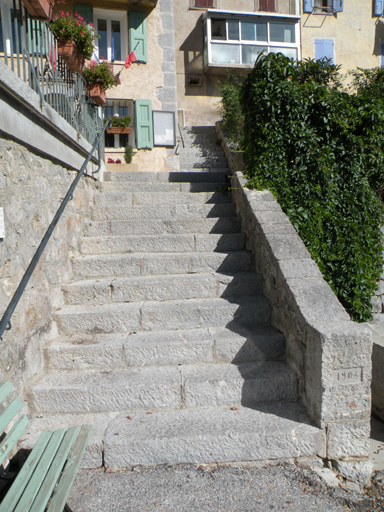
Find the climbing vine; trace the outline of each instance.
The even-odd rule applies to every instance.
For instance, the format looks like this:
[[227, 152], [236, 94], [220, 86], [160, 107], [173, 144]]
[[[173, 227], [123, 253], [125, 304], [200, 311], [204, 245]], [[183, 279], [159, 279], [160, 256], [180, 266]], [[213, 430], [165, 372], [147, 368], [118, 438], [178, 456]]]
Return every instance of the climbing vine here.
[[328, 282], [352, 318], [358, 321], [365, 321], [371, 318], [371, 298], [374, 294], [382, 267], [382, 236], [380, 228], [384, 220], [382, 203], [379, 198], [384, 187], [384, 101], [378, 96], [373, 102], [368, 87], [355, 87], [354, 93], [341, 90], [339, 78], [339, 68], [326, 60], [294, 62], [281, 54], [269, 54], [260, 58], [242, 86], [238, 86], [244, 124], [245, 173], [251, 187], [271, 190], [290, 219]]

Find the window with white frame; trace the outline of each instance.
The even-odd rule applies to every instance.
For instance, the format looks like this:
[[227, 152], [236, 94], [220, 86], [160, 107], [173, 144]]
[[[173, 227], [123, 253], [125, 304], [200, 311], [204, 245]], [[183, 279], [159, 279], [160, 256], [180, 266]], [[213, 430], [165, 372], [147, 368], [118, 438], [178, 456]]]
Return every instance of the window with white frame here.
[[217, 16], [213, 12], [208, 14], [206, 21], [205, 48], [205, 66], [216, 66], [253, 66], [260, 52], [275, 53], [280, 52], [290, 58], [298, 59], [299, 39], [299, 20], [296, 16], [291, 19], [283, 17], [272, 18], [264, 16], [250, 15], [238, 18], [234, 17]]
[[[133, 118], [133, 112], [134, 108], [133, 101], [125, 100], [119, 100], [117, 101], [108, 101], [104, 108], [104, 117], [106, 118], [111, 117], [117, 115], [121, 117], [124, 116], [129, 116]], [[119, 134], [109, 133], [105, 132], [105, 148], [116, 148], [114, 149], [124, 148], [128, 144], [130, 135], [128, 134]]]
[[99, 58], [103, 58], [111, 62], [118, 61], [125, 61], [128, 54], [128, 15], [127, 11], [117, 11], [101, 9], [93, 9], [93, 15], [95, 31], [101, 38], [96, 39], [96, 52]]
[[333, 0], [314, 0], [314, 13], [330, 13], [332, 12], [333, 4]]

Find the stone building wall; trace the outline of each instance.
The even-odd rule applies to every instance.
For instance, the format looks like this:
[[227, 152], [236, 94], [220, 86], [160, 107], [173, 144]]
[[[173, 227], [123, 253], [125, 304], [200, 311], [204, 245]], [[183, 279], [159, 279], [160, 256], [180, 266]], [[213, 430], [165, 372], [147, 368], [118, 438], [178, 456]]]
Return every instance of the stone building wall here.
[[[80, 181], [73, 198], [69, 203], [48, 244], [11, 319], [12, 329], [5, 331], [1, 341], [0, 380], [10, 379], [22, 394], [27, 381], [41, 371], [43, 363], [42, 346], [45, 340], [54, 334], [52, 330], [52, 313], [63, 305], [62, 285], [68, 281], [71, 275], [71, 258], [78, 253], [79, 241], [89, 214], [94, 195], [97, 191], [98, 182], [85, 176]], [[23, 275], [70, 185], [75, 177], [75, 173], [47, 158], [43, 157], [17, 142], [7, 138], [3, 135], [0, 139], [0, 207], [4, 207], [5, 229], [5, 238], [0, 240], [0, 317], [2, 316], [21, 280]]]

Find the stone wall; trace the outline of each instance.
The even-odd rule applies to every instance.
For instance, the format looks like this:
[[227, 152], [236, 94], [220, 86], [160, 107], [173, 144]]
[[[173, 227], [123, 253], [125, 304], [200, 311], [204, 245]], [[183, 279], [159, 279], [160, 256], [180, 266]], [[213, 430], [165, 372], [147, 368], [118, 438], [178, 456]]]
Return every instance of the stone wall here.
[[[255, 191], [244, 188], [246, 181], [240, 172], [236, 172], [231, 179], [232, 196], [238, 211], [242, 218], [242, 229], [247, 234], [249, 249], [255, 253], [256, 270], [264, 275], [264, 294], [270, 299], [273, 310], [272, 324], [284, 333], [287, 345], [286, 352], [287, 361], [297, 371], [300, 397], [313, 421], [327, 433], [327, 458], [334, 461], [340, 472], [350, 477], [354, 471], [370, 473], [370, 466], [368, 462], [371, 407], [371, 361], [372, 343], [370, 330], [366, 326], [352, 322], [318, 269], [297, 233], [273, 196], [269, 191]], [[218, 124], [218, 131], [232, 168], [239, 164], [226, 146], [223, 133]]]
[[[69, 203], [48, 244], [11, 319], [12, 329], [5, 331], [1, 341], [0, 380], [10, 379], [22, 395], [25, 386], [30, 378], [41, 371], [43, 363], [41, 347], [45, 340], [53, 335], [51, 319], [53, 312], [63, 304], [62, 285], [68, 281], [71, 275], [71, 256], [78, 254], [78, 245], [99, 183], [85, 176], [80, 181], [73, 198]], [[3, 134], [0, 138], [0, 207], [4, 207], [5, 227], [5, 238], [0, 240], [0, 318], [6, 309], [32, 257], [44, 235], [71, 183], [75, 177], [75, 173], [49, 159], [45, 158]]]

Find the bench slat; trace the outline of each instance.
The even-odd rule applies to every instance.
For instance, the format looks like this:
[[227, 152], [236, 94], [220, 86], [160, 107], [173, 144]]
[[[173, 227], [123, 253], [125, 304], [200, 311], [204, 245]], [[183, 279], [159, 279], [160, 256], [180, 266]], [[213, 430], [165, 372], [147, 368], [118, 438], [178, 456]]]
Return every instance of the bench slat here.
[[21, 437], [27, 427], [29, 423], [28, 418], [24, 415], [22, 415], [15, 424], [10, 431], [6, 436], [0, 443], [0, 465], [2, 465], [7, 458], [9, 454]]
[[64, 429], [54, 431], [28, 484], [18, 504], [15, 509], [15, 512], [28, 512], [41, 486], [59, 447], [65, 433]]
[[50, 498], [64, 466], [67, 460], [68, 455], [75, 442], [79, 429], [79, 427], [72, 427], [67, 430], [50, 468], [30, 510], [30, 512], [44, 512], [46, 506]]
[[61, 512], [65, 505], [78, 470], [86, 447], [93, 428], [92, 425], [82, 425], [80, 432], [70, 454], [62, 475], [56, 488], [50, 504], [46, 512]]
[[19, 398], [15, 398], [4, 410], [0, 415], [0, 435], [5, 430], [12, 420], [23, 407], [23, 405]]
[[13, 387], [9, 381], [5, 381], [4, 383], [0, 385], [0, 403], [2, 403], [13, 390]]
[[0, 505], [0, 512], [9, 512], [13, 511], [26, 487], [36, 467], [39, 462], [44, 451], [52, 435], [52, 431], [44, 431], [39, 438], [36, 444], [20, 471], [8, 492]]

